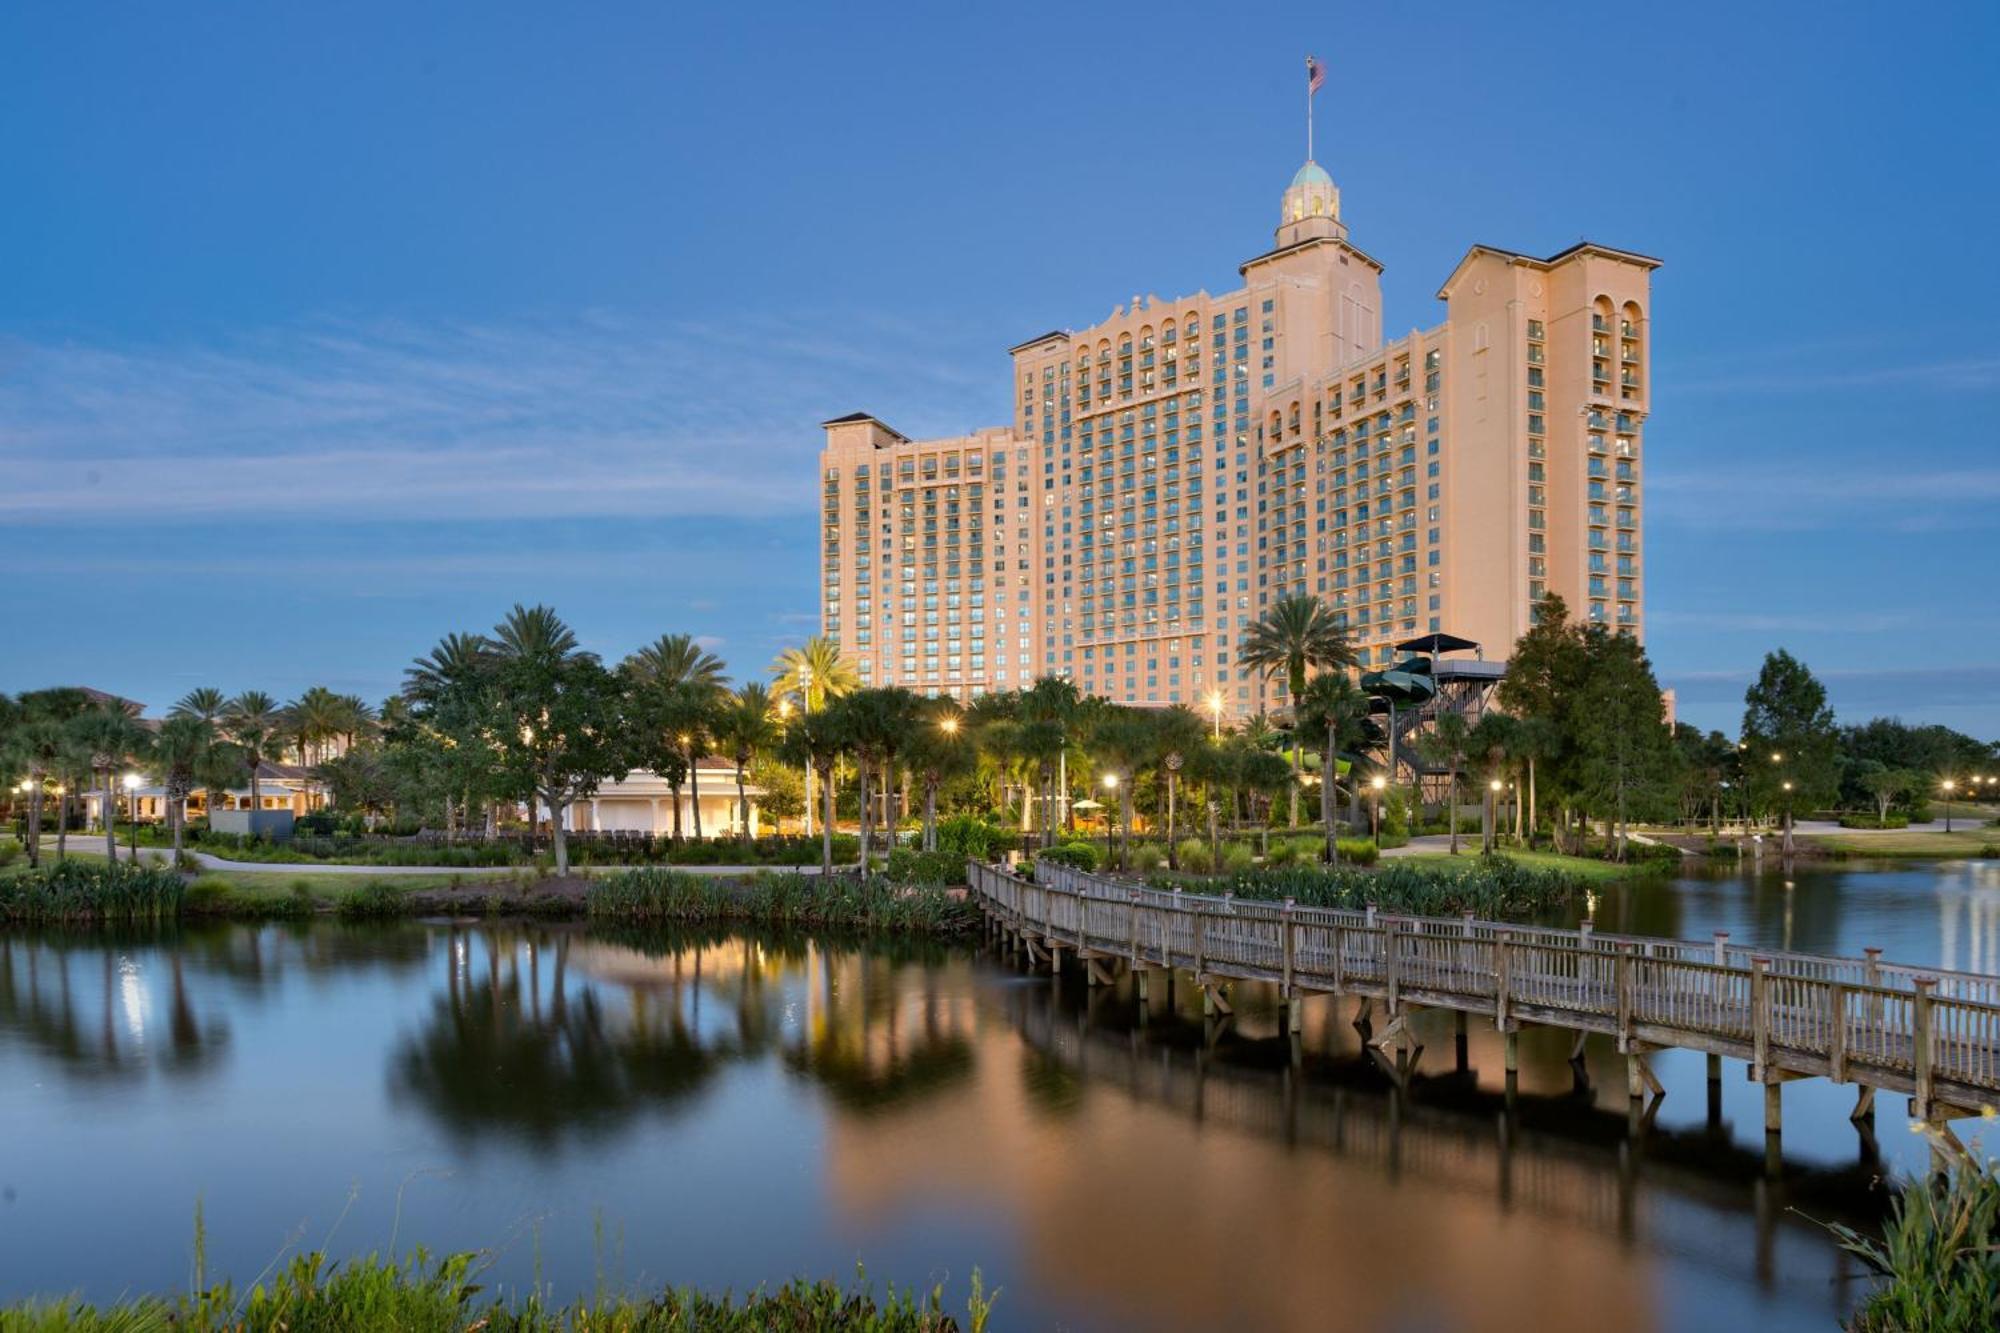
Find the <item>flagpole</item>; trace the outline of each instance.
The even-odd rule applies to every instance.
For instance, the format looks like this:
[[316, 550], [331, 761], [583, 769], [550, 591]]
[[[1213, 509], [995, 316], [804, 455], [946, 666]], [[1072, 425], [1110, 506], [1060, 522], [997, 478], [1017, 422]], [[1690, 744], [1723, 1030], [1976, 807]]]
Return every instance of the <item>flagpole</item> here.
[[1311, 57], [1308, 61], [1307, 119], [1308, 123], [1308, 161], [1313, 161], [1313, 90], [1311, 76]]

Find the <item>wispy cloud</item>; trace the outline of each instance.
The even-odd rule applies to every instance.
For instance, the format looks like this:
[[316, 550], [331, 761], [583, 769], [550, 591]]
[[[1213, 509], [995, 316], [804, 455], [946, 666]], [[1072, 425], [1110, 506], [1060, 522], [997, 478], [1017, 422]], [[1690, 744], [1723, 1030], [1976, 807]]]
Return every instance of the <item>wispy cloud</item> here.
[[1829, 391], [1851, 392], [1870, 387], [1902, 387], [1943, 391], [1980, 392], [2000, 390], [2000, 353], [1981, 353], [1891, 365], [1856, 366], [1843, 356], [1836, 365], [1821, 357], [1821, 369], [1792, 368], [1774, 375], [1766, 365], [1753, 373], [1694, 374], [1671, 379], [1675, 395], [1754, 393], [1761, 397]]
[[971, 419], [993, 383], [945, 356], [925, 355], [936, 333], [858, 318], [647, 327], [600, 316], [534, 326], [312, 323], [209, 346], [101, 346], [16, 340], [0, 344], [0, 460], [7, 472], [0, 513], [14, 522], [132, 514], [167, 520], [283, 515], [388, 518], [469, 518], [807, 514], [820, 420], [877, 393], [908, 405], [918, 425]]
[[1699, 630], [1706, 632], [1742, 632], [1767, 634], [1808, 633], [1839, 635], [1873, 635], [1908, 631], [1918, 620], [1909, 612], [1870, 612], [1839, 608], [1822, 612], [1802, 611], [1791, 612], [1654, 609], [1647, 611], [1647, 622], [1654, 627]]
[[[1843, 721], [1856, 721], [1880, 713], [1941, 718], [1946, 712], [1977, 711], [1986, 718], [2000, 701], [2000, 663], [1975, 661], [1931, 667], [1814, 668], [1814, 674], [1826, 685], [1831, 701]], [[1662, 672], [1663, 683], [1674, 688], [1683, 703], [1741, 705], [1744, 692], [1757, 675], [1755, 667], [1736, 669]]]
[[1991, 529], [1995, 522], [1994, 502], [2000, 499], [2000, 466], [1912, 469], [1879, 457], [1855, 460], [1825, 457], [1789, 464], [1774, 461], [1738, 466], [1667, 469], [1648, 475], [1649, 516], [1691, 528], [1735, 528], [1750, 524], [1765, 530], [1799, 531], [1835, 526], [1855, 526], [1857, 531], [1939, 531], [1970, 527]]

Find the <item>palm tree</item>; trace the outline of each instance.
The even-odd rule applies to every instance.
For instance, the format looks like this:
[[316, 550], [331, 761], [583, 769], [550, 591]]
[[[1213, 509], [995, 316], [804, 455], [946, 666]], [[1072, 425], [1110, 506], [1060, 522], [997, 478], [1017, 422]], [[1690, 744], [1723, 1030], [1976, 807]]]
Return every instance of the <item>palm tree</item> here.
[[166, 792], [168, 820], [171, 828], [174, 863], [178, 865], [182, 854], [187, 800], [213, 759], [216, 747], [216, 732], [212, 724], [198, 715], [171, 716], [161, 725], [151, 752], [151, 763]]
[[200, 687], [190, 691], [176, 703], [170, 713], [169, 717], [193, 717], [212, 725], [218, 723], [228, 706], [228, 700], [221, 691], [212, 687]]
[[1520, 723], [1512, 717], [1497, 711], [1488, 711], [1470, 728], [1467, 738], [1467, 752], [1484, 760], [1483, 773], [1489, 784], [1486, 793], [1482, 795], [1482, 853], [1491, 853], [1499, 840], [1499, 801], [1492, 784], [1500, 783], [1508, 772], [1515, 753]]
[[276, 700], [262, 691], [244, 691], [229, 701], [222, 720], [224, 732], [241, 753], [248, 772], [254, 832], [254, 813], [261, 810], [260, 768], [278, 748], [283, 714]]
[[1459, 780], [1468, 748], [1471, 729], [1463, 714], [1447, 709], [1437, 716], [1432, 725], [1433, 730], [1424, 747], [1430, 760], [1444, 762], [1448, 768], [1448, 824], [1450, 835], [1450, 854], [1456, 856], [1460, 851], [1458, 835], [1458, 806]]
[[780, 652], [772, 667], [773, 681], [780, 692], [795, 695], [806, 712], [817, 712], [831, 699], [840, 697], [860, 687], [859, 679], [852, 664], [843, 657], [837, 640], [827, 635], [814, 635], [801, 645]]
[[106, 707], [79, 714], [71, 723], [75, 743], [80, 752], [87, 753], [90, 770], [97, 777], [101, 803], [100, 814], [106, 841], [108, 861], [115, 863], [117, 859], [116, 829], [117, 813], [114, 775], [145, 745], [146, 734], [124, 710]]
[[1347, 671], [1331, 671], [1312, 678], [1299, 701], [1299, 724], [1324, 733], [1321, 786], [1321, 815], [1325, 828], [1325, 860], [1330, 864], [1338, 863], [1338, 845], [1334, 815], [1337, 807], [1336, 777], [1340, 753], [1354, 749], [1363, 737], [1370, 700]]
[[627, 660], [635, 674], [651, 683], [664, 687], [679, 684], [690, 684], [708, 687], [712, 691], [721, 692], [726, 686], [726, 667], [721, 659], [703, 647], [689, 634], [664, 634], [651, 644], [636, 651]]
[[573, 631], [552, 608], [541, 604], [531, 607], [516, 604], [490, 635], [494, 653], [503, 660], [520, 661], [536, 660], [556, 663], [595, 655], [583, 652]]
[[[18, 698], [19, 721], [12, 738], [12, 746], [30, 781], [28, 854], [31, 866], [39, 867], [42, 818], [47, 784], [50, 778], [66, 779], [71, 748], [70, 720], [89, 708], [89, 698], [80, 690], [68, 687], [25, 692]], [[59, 833], [66, 834], [67, 789], [58, 805]]]
[[[717, 728], [723, 696], [719, 689], [697, 681], [686, 681], [668, 687], [662, 706], [661, 724], [678, 748], [679, 762], [676, 766], [685, 774], [689, 785], [694, 837], [699, 840], [704, 837], [699, 799], [699, 759], [708, 752], [709, 743]], [[675, 838], [680, 838], [678, 782], [672, 784], [675, 792]]]
[[[495, 644], [484, 635], [453, 632], [444, 636], [427, 655], [417, 658], [405, 671], [399, 699], [408, 709], [408, 717], [447, 759], [442, 768], [446, 780], [442, 800], [446, 836], [454, 837], [459, 826], [453, 805], [468, 809], [477, 776], [493, 757], [487, 727], [490, 718], [477, 707], [481, 688], [499, 659]], [[489, 822], [496, 813], [488, 803]]]
[[[1066, 758], [1069, 745], [1084, 716], [1085, 702], [1074, 683], [1054, 676], [1039, 679], [1019, 697], [1021, 728], [1017, 740], [1023, 752], [1034, 760], [1040, 777], [1040, 844], [1045, 847], [1054, 845], [1055, 825], [1067, 812]], [[1058, 801], [1057, 786], [1060, 780], [1064, 788]]]
[[945, 782], [972, 771], [978, 761], [973, 740], [966, 732], [965, 720], [954, 702], [948, 699], [928, 700], [924, 716], [913, 733], [908, 747], [910, 758], [919, 778], [924, 800], [921, 847], [925, 851], [937, 851], [936, 803], [939, 790]]
[[750, 842], [750, 815], [746, 783], [746, 768], [755, 756], [768, 748], [776, 737], [774, 700], [769, 688], [761, 682], [747, 682], [725, 704], [718, 720], [717, 737], [729, 750], [735, 765], [735, 779], [739, 801], [739, 841]]
[[786, 730], [782, 746], [788, 761], [806, 763], [819, 774], [824, 807], [821, 825], [822, 857], [822, 875], [830, 875], [832, 871], [832, 844], [834, 824], [835, 795], [832, 777], [834, 767], [848, 750], [851, 740], [846, 725], [846, 713], [838, 707], [830, 707], [802, 716]]
[[1542, 762], [1556, 759], [1561, 752], [1562, 736], [1558, 724], [1551, 718], [1530, 716], [1518, 718], [1515, 740], [1515, 752], [1525, 761], [1527, 778], [1526, 809], [1526, 841], [1532, 846], [1538, 827], [1537, 785], [1538, 765]]
[[[725, 664], [688, 634], [666, 634], [627, 657], [620, 668], [648, 704], [678, 760], [669, 767], [683, 772], [688, 780], [695, 839], [703, 838], [699, 797], [698, 759], [705, 753], [720, 699], [725, 692]], [[664, 773], [674, 794], [674, 840], [681, 840], [679, 773]]]
[[1202, 749], [1208, 742], [1208, 730], [1202, 719], [1186, 706], [1178, 704], [1152, 717], [1156, 735], [1154, 749], [1164, 776], [1166, 795], [1165, 838], [1170, 868], [1179, 870], [1177, 843], [1177, 802], [1179, 778], [1188, 756]]
[[[773, 682], [781, 695], [796, 697], [803, 712], [809, 715], [823, 709], [829, 699], [837, 698], [859, 687], [859, 678], [852, 665], [843, 658], [837, 639], [824, 635], [814, 635], [801, 646], [783, 650], [772, 665]], [[809, 837], [812, 831], [814, 767], [808, 763], [805, 770], [805, 831]]]
[[1113, 707], [1101, 713], [1092, 729], [1089, 746], [1108, 774], [1116, 775], [1121, 822], [1118, 850], [1118, 864], [1121, 869], [1129, 868], [1129, 846], [1134, 809], [1135, 782], [1137, 774], [1160, 759], [1160, 733], [1149, 715], [1137, 709]]
[[[1336, 622], [1335, 614], [1311, 594], [1293, 594], [1274, 600], [1262, 618], [1241, 637], [1238, 650], [1238, 663], [1261, 671], [1267, 678], [1283, 675], [1295, 711], [1312, 669], [1346, 668], [1357, 661], [1345, 629]], [[1299, 821], [1297, 779], [1303, 765], [1299, 731], [1295, 716], [1292, 752], [1294, 787], [1291, 796], [1290, 824], [1296, 829]]]
[[427, 656], [417, 658], [405, 672], [402, 694], [409, 702], [437, 704], [447, 692], [468, 685], [492, 659], [494, 646], [484, 635], [455, 633], [445, 635]]

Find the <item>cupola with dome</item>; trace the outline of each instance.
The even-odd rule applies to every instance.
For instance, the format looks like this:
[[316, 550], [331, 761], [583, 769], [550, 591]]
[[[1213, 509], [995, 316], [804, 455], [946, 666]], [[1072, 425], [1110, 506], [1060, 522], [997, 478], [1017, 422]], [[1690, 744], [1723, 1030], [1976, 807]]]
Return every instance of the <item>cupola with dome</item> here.
[[1313, 160], [1308, 159], [1295, 175], [1283, 196], [1278, 240], [1282, 246], [1314, 236], [1342, 237], [1345, 230], [1339, 219], [1339, 190], [1327, 172]]

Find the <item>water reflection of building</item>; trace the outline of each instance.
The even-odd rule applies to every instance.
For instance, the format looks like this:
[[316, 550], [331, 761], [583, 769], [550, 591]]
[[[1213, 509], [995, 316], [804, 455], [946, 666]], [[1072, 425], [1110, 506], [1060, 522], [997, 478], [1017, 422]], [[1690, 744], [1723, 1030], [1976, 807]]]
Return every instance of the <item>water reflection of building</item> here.
[[1946, 969], [1991, 973], [2000, 972], [2000, 862], [1969, 861], [1940, 868], [1936, 887], [1941, 949], [1940, 966]]
[[[1624, 1116], [1552, 1102], [1509, 1116], [1471, 1080], [1412, 1101], [1353, 1067], [1291, 1069], [1275, 1039], [1205, 1044], [1202, 1024], [1169, 1018], [1142, 1031], [1114, 998], [1055, 1003], [1045, 982], [1005, 985], [981, 1009], [976, 1078], [931, 1105], [829, 1126], [828, 1168], [844, 1208], [879, 1221], [945, 1196], [1017, 1219], [1029, 1282], [1057, 1309], [1104, 1310], [1145, 1327], [1373, 1328], [1412, 1323], [1441, 1327], [1651, 1327], [1660, 1315], [1658, 1255], [1821, 1307], [1834, 1319], [1853, 1279], [1810, 1225], [1788, 1210], [1864, 1192], [1867, 1171], [1812, 1174], [1780, 1188], [1757, 1180], [1760, 1158], [1699, 1133], [1626, 1143]], [[1523, 1069], [1525, 1079], [1559, 1095], [1571, 1077], [1566, 1059], [1552, 1049]], [[1786, 1233], [1828, 1258], [1825, 1269], [1780, 1271]], [[1329, 1050], [1344, 1016], [1307, 1035]]]

